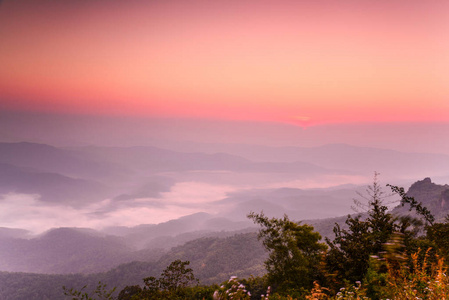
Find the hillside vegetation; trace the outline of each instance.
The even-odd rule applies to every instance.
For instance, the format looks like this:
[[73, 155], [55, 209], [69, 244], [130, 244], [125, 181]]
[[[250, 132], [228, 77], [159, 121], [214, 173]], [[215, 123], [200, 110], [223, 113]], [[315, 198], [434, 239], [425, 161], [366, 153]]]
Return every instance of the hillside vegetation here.
[[[333, 235], [322, 239], [320, 235], [311, 225], [290, 220], [288, 216], [280, 218], [270, 218], [262, 213], [253, 212], [248, 215], [259, 228], [259, 234], [251, 232], [221, 237], [202, 237], [173, 248], [165, 253], [158, 253], [150, 262], [139, 261], [123, 264], [106, 272], [84, 275], [78, 274], [52, 275], [0, 272], [0, 299], [64, 299], [64, 291], [68, 299], [273, 299], [446, 299], [449, 295], [446, 263], [449, 258], [449, 221], [441, 217], [446, 212], [446, 197], [449, 187], [434, 184], [427, 178], [412, 185], [407, 194], [401, 187], [389, 186], [391, 190], [401, 198], [401, 204], [390, 212], [385, 204], [388, 194], [378, 184], [376, 175], [373, 183], [357, 204], [360, 213], [346, 216], [343, 224], [337, 222], [333, 226]], [[110, 237], [103, 237], [112, 244], [116, 241]], [[56, 235], [64, 233], [60, 230], [51, 234]]]

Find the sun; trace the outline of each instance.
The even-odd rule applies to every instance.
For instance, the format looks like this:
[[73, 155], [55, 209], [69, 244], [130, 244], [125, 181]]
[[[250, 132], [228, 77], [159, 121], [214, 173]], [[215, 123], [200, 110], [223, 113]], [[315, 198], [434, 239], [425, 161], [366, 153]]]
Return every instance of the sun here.
[[305, 116], [293, 116], [288, 122], [301, 127], [304, 128], [311, 126], [313, 122], [313, 120], [311, 117]]

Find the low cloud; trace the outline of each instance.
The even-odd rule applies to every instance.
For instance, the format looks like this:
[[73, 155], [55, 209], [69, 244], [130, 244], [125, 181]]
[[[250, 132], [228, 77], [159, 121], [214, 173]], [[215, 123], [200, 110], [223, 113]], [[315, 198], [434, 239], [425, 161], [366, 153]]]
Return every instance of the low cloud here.
[[34, 233], [39, 233], [53, 227], [72, 226], [80, 226], [88, 221], [88, 217], [84, 216], [84, 212], [68, 206], [65, 206], [50, 204], [39, 201], [40, 196], [32, 194], [20, 194], [10, 193], [2, 196], [2, 200], [0, 202], [0, 226], [5, 227], [26, 229]]
[[[112, 199], [105, 199], [86, 206], [75, 208], [62, 203], [57, 204], [42, 202], [39, 195], [10, 193], [3, 195], [0, 199], [0, 226], [4, 227], [25, 229], [35, 233], [40, 233], [51, 228], [60, 227], [86, 227], [98, 229], [110, 226], [135, 226], [141, 224], [155, 224], [167, 221], [198, 212], [205, 212], [213, 214], [217, 214], [235, 209], [236, 202], [226, 200], [230, 195], [262, 187], [257, 184], [243, 187], [239, 186], [214, 184], [195, 181], [175, 183], [168, 192], [162, 192], [156, 197], [134, 198], [123, 201], [119, 201]], [[303, 189], [332, 187], [349, 182], [356, 184], [370, 184], [372, 180], [369, 176], [346, 176], [336, 175], [313, 179], [293, 180], [263, 185], [264, 189], [274, 189], [287, 187]]]
[[108, 199], [80, 208], [75, 208], [60, 204], [50, 204], [39, 201], [40, 196], [33, 194], [23, 194], [11, 193], [3, 195], [0, 201], [0, 226], [5, 227], [26, 229], [36, 234], [55, 227], [80, 227], [101, 228], [109, 226], [135, 226], [141, 224], [154, 224], [163, 222], [200, 211], [212, 213], [218, 212], [219, 208], [213, 203], [226, 197], [227, 193], [234, 191], [234, 187], [221, 185], [214, 185], [196, 182], [182, 182], [173, 186], [170, 192], [163, 192], [159, 198], [141, 198], [133, 199], [123, 202], [119, 202]]

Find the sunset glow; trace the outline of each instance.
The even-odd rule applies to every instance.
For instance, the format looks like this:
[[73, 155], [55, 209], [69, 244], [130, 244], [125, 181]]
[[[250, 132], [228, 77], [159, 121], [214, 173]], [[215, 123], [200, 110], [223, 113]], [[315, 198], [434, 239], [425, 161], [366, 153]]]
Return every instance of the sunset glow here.
[[449, 121], [449, 40], [446, 35], [449, 24], [449, 7], [446, 1], [159, 1], [97, 1], [5, 0], [0, 6], [0, 83], [1, 109], [15, 110], [114, 115], [132, 115], [274, 121], [284, 122], [307, 126], [319, 123], [354, 122]]

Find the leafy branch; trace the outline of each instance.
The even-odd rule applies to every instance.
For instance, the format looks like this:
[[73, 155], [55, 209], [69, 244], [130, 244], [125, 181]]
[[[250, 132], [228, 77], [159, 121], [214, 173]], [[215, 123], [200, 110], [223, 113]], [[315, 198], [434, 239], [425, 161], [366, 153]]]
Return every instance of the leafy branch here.
[[433, 225], [435, 218], [429, 210], [424, 206], [423, 206], [421, 202], [416, 201], [413, 197], [407, 196], [407, 195], [403, 187], [394, 186], [389, 184], [387, 184], [391, 189], [394, 193], [398, 194], [401, 198], [401, 206], [405, 206], [403, 205], [408, 204], [410, 205], [409, 212], [413, 209], [415, 209], [418, 215], [421, 215], [425, 220], [425, 221], [431, 225]]

